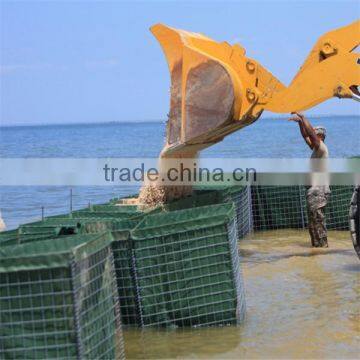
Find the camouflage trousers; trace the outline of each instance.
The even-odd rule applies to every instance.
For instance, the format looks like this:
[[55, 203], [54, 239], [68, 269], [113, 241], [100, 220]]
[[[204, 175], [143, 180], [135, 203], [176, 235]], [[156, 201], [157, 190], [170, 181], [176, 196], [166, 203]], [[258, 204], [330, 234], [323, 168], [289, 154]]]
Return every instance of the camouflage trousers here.
[[327, 231], [326, 226], [325, 215], [324, 211], [327, 204], [330, 193], [324, 189], [320, 187], [312, 188], [308, 189], [306, 200], [307, 198], [308, 222], [308, 227], [311, 239], [312, 246], [317, 247], [328, 247], [327, 236]]

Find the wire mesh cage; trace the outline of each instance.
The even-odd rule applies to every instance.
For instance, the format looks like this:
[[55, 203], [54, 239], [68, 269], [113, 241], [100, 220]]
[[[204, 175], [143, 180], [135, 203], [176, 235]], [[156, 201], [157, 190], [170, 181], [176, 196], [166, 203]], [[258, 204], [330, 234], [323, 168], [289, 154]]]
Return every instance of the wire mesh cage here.
[[[190, 199], [181, 201], [196, 207], [200, 197], [209, 204], [228, 202], [233, 202], [235, 205], [239, 239], [254, 231], [271, 230], [290, 228], [297, 229], [305, 229], [308, 225], [308, 215], [306, 199], [307, 187], [302, 185], [284, 186], [261, 186], [254, 185], [250, 186], [215, 187], [208, 189], [202, 188], [198, 188]], [[329, 197], [329, 201], [325, 209], [327, 228], [330, 230], [349, 230], [349, 207], [354, 186], [330, 186], [331, 192]]]
[[[49, 218], [0, 234], [0, 358], [124, 358], [121, 324], [145, 327], [192, 327], [237, 324], [244, 318], [245, 300], [237, 241], [254, 231], [289, 228], [302, 229], [307, 228], [306, 188], [302, 186], [239, 186], [212, 190], [195, 190], [194, 195], [148, 212], [139, 211], [135, 205], [98, 204], [69, 214]], [[352, 186], [333, 186], [329, 202], [326, 208], [327, 227], [333, 230], [349, 230], [349, 203], [353, 192]]]
[[177, 211], [145, 217], [131, 233], [133, 252], [133, 274], [136, 291], [136, 299], [139, 312], [140, 326], [145, 327], [153, 326], [158, 327], [208, 326], [213, 325], [236, 324], [240, 322], [244, 314], [244, 300], [237, 246], [237, 228], [233, 204], [223, 204]]
[[30, 243], [13, 247], [8, 247], [0, 249], [0, 317], [1, 321], [0, 334], [0, 358], [65, 358], [81, 358], [95, 359], [124, 358], [120, 312], [117, 294], [111, 245], [112, 237], [109, 232], [95, 235], [77, 235]]
[[[306, 228], [308, 225], [308, 217], [306, 199], [307, 187], [295, 185], [296, 186], [252, 186], [252, 196], [253, 218], [254, 230], [266, 230], [288, 228]], [[353, 186], [330, 186], [331, 192], [329, 197], [329, 201], [325, 209], [327, 228], [330, 230], [348, 230], [349, 224], [348, 216], [351, 197], [353, 190]]]

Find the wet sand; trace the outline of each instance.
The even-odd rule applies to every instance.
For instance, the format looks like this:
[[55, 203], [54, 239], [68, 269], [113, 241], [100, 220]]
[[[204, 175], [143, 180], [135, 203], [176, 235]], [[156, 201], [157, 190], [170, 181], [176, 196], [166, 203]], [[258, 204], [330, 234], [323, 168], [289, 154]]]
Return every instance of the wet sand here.
[[359, 358], [360, 348], [360, 263], [352, 246], [349, 233], [336, 231], [329, 233], [329, 249], [311, 249], [307, 232], [300, 230], [278, 230], [257, 233], [239, 242], [246, 293], [247, 310], [245, 323], [238, 327], [232, 327], [162, 331], [149, 330], [145, 331], [133, 330], [125, 330], [126, 353], [128, 359], [151, 358], [227, 359], [252, 358], [272, 359], [287, 358], [318, 359], [322, 358], [341, 359], [347, 358], [352, 359]]

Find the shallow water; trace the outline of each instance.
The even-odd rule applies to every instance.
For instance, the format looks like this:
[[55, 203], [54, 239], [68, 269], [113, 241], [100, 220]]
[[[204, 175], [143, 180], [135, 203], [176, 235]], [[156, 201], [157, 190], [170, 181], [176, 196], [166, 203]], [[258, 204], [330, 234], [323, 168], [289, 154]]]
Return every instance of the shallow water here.
[[357, 358], [360, 350], [360, 263], [353, 248], [348, 232], [329, 231], [329, 249], [311, 249], [307, 232], [303, 230], [277, 230], [257, 233], [239, 242], [246, 293], [247, 313], [245, 322], [240, 327], [231, 327], [162, 331], [147, 330], [142, 332], [138, 330], [126, 330], [125, 335], [127, 359], [144, 358], [222, 358], [340, 358]]

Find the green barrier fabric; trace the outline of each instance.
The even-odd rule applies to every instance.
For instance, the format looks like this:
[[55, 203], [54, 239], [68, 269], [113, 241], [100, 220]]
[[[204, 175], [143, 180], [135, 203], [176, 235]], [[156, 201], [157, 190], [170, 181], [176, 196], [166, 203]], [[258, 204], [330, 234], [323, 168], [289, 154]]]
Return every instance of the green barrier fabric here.
[[105, 212], [115, 212], [128, 213], [133, 214], [140, 213], [137, 206], [135, 205], [112, 205], [108, 204], [110, 205], [92, 205], [90, 206], [90, 210], [94, 211]]
[[110, 233], [93, 235], [77, 235], [3, 248], [0, 251], [0, 317], [1, 321], [0, 334], [0, 358], [8, 359], [71, 358], [106, 359], [124, 356], [119, 341], [121, 337], [121, 328], [111, 248], [112, 237]]
[[166, 211], [172, 211], [177, 210], [188, 209], [196, 207], [211, 205], [217, 204], [223, 202], [222, 199], [221, 192], [217, 191], [207, 191], [195, 190], [192, 195], [182, 199], [174, 201], [164, 206]]
[[119, 229], [135, 227], [139, 220], [133, 220], [126, 218], [122, 220], [115, 218], [81, 218], [75, 219], [68, 217], [57, 217], [55, 218], [47, 218], [43, 221], [23, 225], [17, 230], [13, 232], [0, 234], [0, 244], [4, 246], [17, 245], [35, 241], [44, 240], [55, 237], [77, 234], [100, 233], [106, 231], [111, 231]]
[[157, 214], [146, 216], [132, 232], [131, 234], [134, 239], [139, 238], [144, 238], [165, 235], [173, 233], [205, 227], [209, 224], [214, 224], [223, 223], [227, 220], [231, 219], [234, 215], [234, 208], [233, 204], [226, 203], [224, 204], [220, 204], [175, 211], [169, 212], [164, 212]]
[[[235, 214], [233, 204], [222, 204], [147, 216], [131, 233], [134, 258], [133, 269], [136, 285], [137, 300], [140, 311], [140, 326], [200, 326], [216, 324], [229, 324], [238, 322], [239, 298], [237, 294], [237, 284], [240, 280], [241, 276], [237, 267], [235, 271], [233, 257], [238, 257], [236, 242], [236, 229], [234, 219]], [[235, 242], [230, 240], [229, 223], [233, 224], [233, 235]]]

